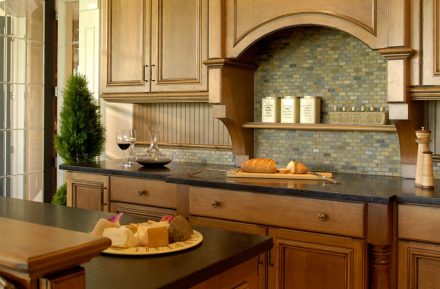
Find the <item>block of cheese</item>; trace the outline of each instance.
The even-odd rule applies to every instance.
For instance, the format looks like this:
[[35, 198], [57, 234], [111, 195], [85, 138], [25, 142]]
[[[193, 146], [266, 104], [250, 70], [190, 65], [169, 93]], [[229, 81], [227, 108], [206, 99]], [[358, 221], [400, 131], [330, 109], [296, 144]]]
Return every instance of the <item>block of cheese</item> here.
[[119, 227], [118, 225], [106, 219], [102, 218], [100, 219], [99, 219], [92, 232], [94, 234], [101, 236], [103, 235], [103, 231], [107, 228], [115, 228]]
[[160, 222], [143, 223], [139, 226], [137, 232], [137, 236], [143, 246], [150, 247], [155, 247], [168, 246], [169, 242], [168, 228], [169, 224], [167, 221], [162, 221]]
[[103, 232], [103, 236], [111, 239], [112, 243], [112, 246], [117, 247], [132, 247], [139, 246], [140, 242], [133, 232], [128, 228], [126, 227], [121, 227], [117, 228], [105, 228]]

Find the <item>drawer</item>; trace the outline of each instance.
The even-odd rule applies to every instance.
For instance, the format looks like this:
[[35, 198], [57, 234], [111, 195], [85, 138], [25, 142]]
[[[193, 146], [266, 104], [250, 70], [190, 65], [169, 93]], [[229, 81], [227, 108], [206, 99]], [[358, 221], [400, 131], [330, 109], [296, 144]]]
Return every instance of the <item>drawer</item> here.
[[321, 200], [284, 196], [214, 189], [195, 187], [189, 187], [189, 211], [191, 215], [195, 215], [260, 224], [327, 233], [357, 237], [364, 237], [365, 233], [365, 213], [366, 205], [362, 203], [352, 203]]
[[440, 229], [440, 207], [435, 207], [411, 205], [398, 205], [398, 237], [401, 239], [420, 240], [421, 241], [436, 242], [440, 243], [440, 234], [438, 233]]
[[138, 204], [155, 206], [169, 208], [176, 208], [177, 204], [177, 184], [171, 184], [161, 181], [141, 179], [121, 177], [111, 177], [110, 184], [111, 188], [110, 193], [110, 197], [111, 201], [117, 201]]
[[168, 215], [176, 215], [176, 210], [172, 209], [155, 207], [142, 205], [138, 205], [126, 203], [116, 202], [111, 202], [110, 205], [111, 211], [117, 213], [123, 213], [124, 215], [128, 215], [137, 217], [141, 217], [150, 220], [159, 221], [163, 216]]

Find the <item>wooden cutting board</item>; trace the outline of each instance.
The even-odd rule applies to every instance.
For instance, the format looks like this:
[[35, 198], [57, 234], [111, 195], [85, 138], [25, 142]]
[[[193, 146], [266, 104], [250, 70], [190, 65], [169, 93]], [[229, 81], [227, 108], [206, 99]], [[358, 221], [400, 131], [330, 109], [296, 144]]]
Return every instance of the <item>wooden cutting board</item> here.
[[[317, 176], [309, 173], [305, 174], [294, 174], [288, 173], [290, 174], [274, 173], [251, 173], [239, 171], [231, 170], [232, 171], [227, 171], [226, 175], [227, 177], [238, 178], [257, 178], [280, 179], [297, 179], [314, 180], [318, 180], [321, 178]], [[328, 178], [332, 178], [332, 173], [330, 172], [316, 172]]]

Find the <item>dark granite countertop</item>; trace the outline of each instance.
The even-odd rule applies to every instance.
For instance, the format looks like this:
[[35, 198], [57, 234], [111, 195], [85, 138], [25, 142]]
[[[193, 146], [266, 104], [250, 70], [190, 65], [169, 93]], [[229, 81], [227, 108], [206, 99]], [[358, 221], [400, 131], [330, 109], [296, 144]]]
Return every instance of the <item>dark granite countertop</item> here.
[[[389, 203], [396, 200], [400, 203], [413, 203], [429, 205], [440, 205], [440, 181], [437, 181], [435, 190], [426, 190], [415, 187], [413, 179], [405, 179], [398, 177], [379, 176], [341, 173], [335, 173], [334, 178], [341, 183], [333, 184], [318, 180], [290, 180], [268, 179], [234, 178], [227, 178], [224, 171], [235, 168], [231, 166], [191, 163], [183, 163], [173, 162], [163, 168], [146, 168], [136, 164], [129, 168], [123, 168], [117, 165], [121, 160], [109, 160], [87, 165], [60, 165], [60, 169], [111, 175], [118, 175], [151, 179], [161, 179], [173, 183], [224, 189], [249, 191], [259, 193], [293, 196], [331, 200], [354, 202]], [[217, 170], [208, 170], [196, 175], [188, 176], [189, 172], [200, 170], [205, 167]]]
[[[261, 254], [271, 248], [273, 243], [272, 238], [241, 233], [235, 233], [222, 230], [203, 228], [197, 228], [204, 236], [203, 242], [195, 247], [181, 252], [164, 255], [134, 257], [107, 255], [101, 255], [95, 258], [91, 262], [84, 264], [86, 271], [86, 288], [91, 289], [119, 289], [123, 288], [138, 289], [144, 289], [187, 288], [218, 274], [225, 270]], [[90, 232], [99, 218], [110, 216], [107, 213], [34, 202], [0, 197], [0, 217], [8, 218], [83, 232]], [[120, 222], [127, 223], [140, 220], [124, 216]]]

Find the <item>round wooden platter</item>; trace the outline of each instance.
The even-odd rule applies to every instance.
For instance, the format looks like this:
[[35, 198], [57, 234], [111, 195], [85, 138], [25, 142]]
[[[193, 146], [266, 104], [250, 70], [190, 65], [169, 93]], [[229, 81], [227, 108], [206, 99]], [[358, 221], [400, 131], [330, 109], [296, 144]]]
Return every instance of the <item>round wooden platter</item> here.
[[110, 247], [101, 252], [108, 254], [121, 255], [153, 255], [169, 253], [185, 250], [193, 247], [199, 244], [203, 241], [203, 235], [199, 232], [193, 229], [193, 233], [189, 239], [181, 242], [175, 242], [163, 247], [150, 247], [152, 248], [142, 246], [134, 247], [123, 248], [119, 247]]

